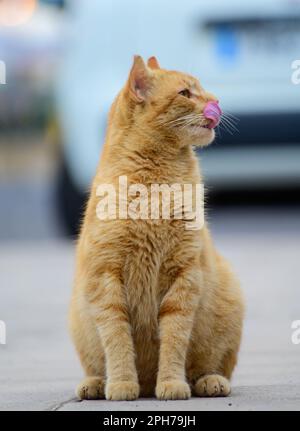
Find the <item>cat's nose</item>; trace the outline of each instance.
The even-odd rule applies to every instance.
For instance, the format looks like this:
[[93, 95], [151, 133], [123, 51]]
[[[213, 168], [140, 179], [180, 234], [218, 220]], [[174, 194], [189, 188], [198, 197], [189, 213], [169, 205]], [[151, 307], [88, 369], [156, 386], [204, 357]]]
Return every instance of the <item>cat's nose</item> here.
[[205, 118], [209, 120], [210, 120], [210, 122], [207, 127], [211, 129], [216, 127], [220, 122], [222, 112], [217, 101], [209, 101], [205, 106], [203, 112]]

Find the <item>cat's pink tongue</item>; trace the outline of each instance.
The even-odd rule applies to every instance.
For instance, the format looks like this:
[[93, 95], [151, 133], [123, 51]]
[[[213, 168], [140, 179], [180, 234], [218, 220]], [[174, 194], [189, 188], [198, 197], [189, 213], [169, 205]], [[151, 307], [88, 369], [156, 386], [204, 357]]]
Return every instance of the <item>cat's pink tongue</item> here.
[[210, 120], [210, 122], [207, 127], [211, 129], [216, 127], [219, 124], [222, 113], [218, 103], [219, 102], [211, 101], [206, 104], [203, 113], [205, 117], [205, 118]]

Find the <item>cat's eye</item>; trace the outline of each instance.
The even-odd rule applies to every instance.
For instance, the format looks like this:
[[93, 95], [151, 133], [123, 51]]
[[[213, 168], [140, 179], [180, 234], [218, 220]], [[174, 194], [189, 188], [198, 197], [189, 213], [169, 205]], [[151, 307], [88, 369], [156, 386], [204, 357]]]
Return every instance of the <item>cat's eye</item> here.
[[187, 89], [183, 89], [185, 90], [180, 91], [178, 94], [183, 96], [187, 98], [190, 98], [191, 96], [191, 92]]

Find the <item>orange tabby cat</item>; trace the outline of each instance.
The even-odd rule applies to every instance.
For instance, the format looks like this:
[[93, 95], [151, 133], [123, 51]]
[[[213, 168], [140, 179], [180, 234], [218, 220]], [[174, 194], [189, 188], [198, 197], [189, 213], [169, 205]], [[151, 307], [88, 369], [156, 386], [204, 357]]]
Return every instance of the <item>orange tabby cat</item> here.
[[153, 56], [146, 66], [141, 57], [136, 56], [127, 83], [115, 100], [110, 111], [105, 147], [93, 184], [77, 249], [77, 268], [70, 315], [71, 333], [86, 376], [77, 389], [78, 396], [83, 399], [133, 400], [138, 397], [155, 395], [160, 399], [186, 399], [193, 394], [197, 396], [227, 396], [230, 392], [229, 380], [236, 362], [240, 343], [243, 315], [243, 302], [238, 282], [227, 263], [215, 250], [206, 224], [200, 229], [186, 229], [184, 219], [125, 219], [115, 218], [100, 220], [96, 214], [98, 202], [97, 187], [102, 184], [113, 184], [117, 191], [119, 176], [127, 176], [128, 184], [144, 184], [149, 188], [151, 184], [201, 184], [198, 163], [191, 145], [204, 146], [212, 142], [214, 134], [210, 119], [202, 115], [208, 102], [216, 102], [214, 96], [206, 92], [195, 78], [182, 73], [161, 69]]

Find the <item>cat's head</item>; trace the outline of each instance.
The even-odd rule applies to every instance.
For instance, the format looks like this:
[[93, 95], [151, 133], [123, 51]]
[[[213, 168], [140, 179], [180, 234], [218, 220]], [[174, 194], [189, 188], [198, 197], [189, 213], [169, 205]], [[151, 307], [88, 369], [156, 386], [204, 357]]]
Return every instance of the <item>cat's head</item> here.
[[163, 135], [181, 146], [192, 145], [204, 146], [209, 144], [213, 141], [215, 134], [214, 128], [219, 124], [221, 113], [216, 97], [203, 89], [197, 79], [187, 74], [175, 71], [161, 69], [155, 57], [151, 57], [146, 64], [140, 56], [135, 56], [128, 80], [123, 92], [127, 104], [129, 108], [131, 118], [137, 127], [145, 129], [150, 128], [154, 132]]

